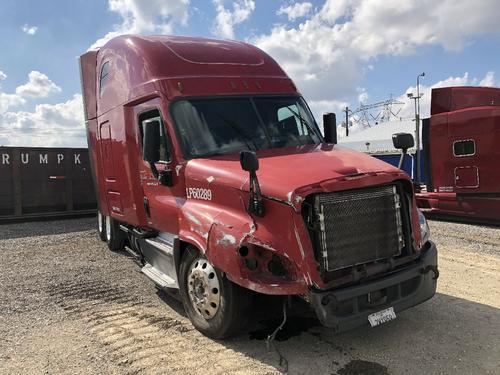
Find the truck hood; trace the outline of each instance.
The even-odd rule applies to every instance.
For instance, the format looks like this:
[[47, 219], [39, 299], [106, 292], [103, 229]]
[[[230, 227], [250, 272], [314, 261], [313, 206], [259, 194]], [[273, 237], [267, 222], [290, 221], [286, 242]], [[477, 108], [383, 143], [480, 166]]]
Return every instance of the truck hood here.
[[[340, 180], [368, 177], [383, 174], [387, 176], [392, 180], [396, 178], [405, 178], [404, 173], [391, 165], [370, 156], [341, 146], [328, 144], [322, 144], [257, 151], [260, 166], [257, 175], [261, 188], [262, 194], [268, 198], [275, 199], [293, 204], [293, 199], [296, 194], [306, 195], [305, 191], [320, 190], [327, 191], [336, 190], [328, 184]], [[193, 180], [204, 184], [215, 184], [248, 191], [249, 174], [241, 169], [238, 154], [234, 154], [207, 158], [192, 159], [188, 162], [186, 168], [186, 182], [189, 186]], [[312, 189], [303, 189], [308, 187]]]

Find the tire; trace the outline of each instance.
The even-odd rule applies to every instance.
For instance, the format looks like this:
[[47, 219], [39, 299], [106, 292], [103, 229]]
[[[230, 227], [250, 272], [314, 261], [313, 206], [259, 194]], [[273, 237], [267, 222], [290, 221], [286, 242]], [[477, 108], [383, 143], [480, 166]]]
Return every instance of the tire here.
[[105, 242], [106, 240], [106, 220], [104, 216], [102, 215], [100, 211], [97, 212], [98, 230], [99, 236], [101, 240]]
[[[208, 337], [215, 339], [222, 339], [240, 333], [249, 321], [251, 301], [251, 292], [240, 287], [230, 281], [211, 265], [208, 261], [196, 248], [189, 246], [184, 252], [181, 262], [179, 275], [181, 299], [186, 313], [196, 329]], [[208, 297], [203, 297], [203, 292], [208, 293]], [[195, 301], [199, 302], [198, 306]]]
[[105, 221], [106, 239], [107, 244], [108, 248], [112, 251], [120, 251], [124, 249], [126, 241], [126, 237], [124, 232], [120, 230], [118, 222], [111, 218], [112, 217], [107, 216]]

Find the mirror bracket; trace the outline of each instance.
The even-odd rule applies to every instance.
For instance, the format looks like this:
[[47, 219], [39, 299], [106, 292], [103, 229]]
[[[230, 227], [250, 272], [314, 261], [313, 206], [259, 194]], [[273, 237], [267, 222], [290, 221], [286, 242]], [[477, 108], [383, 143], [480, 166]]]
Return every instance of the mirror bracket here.
[[173, 186], [173, 178], [172, 171], [168, 169], [163, 170], [159, 171], [156, 167], [155, 163], [149, 163], [150, 165], [151, 171], [154, 177], [158, 180], [161, 185], [170, 187]]
[[256, 172], [259, 168], [259, 162], [255, 152], [245, 150], [240, 152], [240, 162], [242, 169], [249, 172], [250, 179], [249, 182], [249, 195], [248, 212], [255, 214], [256, 216], [263, 217], [265, 214], [265, 207], [260, 188], [260, 185], [257, 177]]
[[151, 171], [154, 177], [158, 179], [159, 177], [159, 173], [154, 162], [148, 162], [150, 166]]
[[255, 171], [250, 172], [249, 201], [248, 208], [249, 212], [255, 214], [256, 216], [263, 217], [265, 214], [265, 208], [263, 199], [261, 193], [259, 182], [257, 177]]

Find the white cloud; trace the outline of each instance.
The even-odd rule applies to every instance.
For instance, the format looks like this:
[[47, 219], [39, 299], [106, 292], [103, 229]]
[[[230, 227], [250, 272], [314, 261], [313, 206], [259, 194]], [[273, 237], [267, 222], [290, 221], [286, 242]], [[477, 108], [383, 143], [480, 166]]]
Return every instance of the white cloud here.
[[238, 0], [232, 3], [232, 11], [224, 7], [224, 0], [212, 0], [217, 13], [213, 28], [213, 33], [219, 36], [231, 39], [234, 39], [234, 26], [248, 19], [255, 8], [255, 0]]
[[[61, 92], [60, 88], [51, 81], [46, 75], [33, 70], [29, 75], [28, 82], [16, 88], [15, 93], [7, 93], [0, 91], [0, 139], [2, 145], [35, 146], [48, 146], [58, 143], [71, 145], [72, 137], [81, 138], [81, 129], [83, 122], [83, 112], [80, 94], [76, 95], [70, 100], [64, 103], [56, 104], [40, 104], [36, 106], [34, 112], [22, 111], [11, 111], [14, 107], [26, 104], [26, 98], [30, 97], [43, 98], [54, 92]], [[0, 71], [0, 81], [8, 77]]]
[[122, 19], [122, 23], [114, 26], [113, 30], [109, 32], [103, 37], [94, 42], [90, 48], [91, 49], [104, 45], [107, 41], [116, 36], [124, 34], [149, 34], [154, 33], [171, 34], [175, 24], [186, 25], [188, 18], [188, 6], [191, 0], [171, 0], [167, 1], [161, 0], [108, 0], [109, 10], [120, 15]]
[[11, 94], [5, 93], [1, 91], [1, 82], [7, 78], [7, 75], [2, 71], [0, 71], [0, 115], [8, 110], [9, 108], [14, 107], [18, 105], [24, 104], [25, 102], [24, 98], [23, 98], [16, 94]]
[[257, 36], [252, 41], [276, 59], [293, 79], [304, 94], [314, 100], [346, 100], [356, 94], [356, 88], [359, 84], [365, 66], [370, 65], [374, 59], [382, 55], [408, 55], [414, 53], [419, 47], [427, 45], [438, 45], [445, 49], [453, 50], [462, 49], [473, 35], [488, 33], [500, 33], [500, 25], [497, 21], [500, 13], [496, 0], [483, 0], [479, 2], [472, 2], [468, 0], [445, 0], [438, 2], [431, 0], [414, 1], [410, 0], [327, 0], [323, 7], [298, 26], [276, 25], [269, 34]]
[[366, 93], [366, 89], [363, 88], [359, 90], [358, 98], [358, 102], [361, 103], [366, 104], [368, 102], [369, 96], [367, 92]]
[[80, 94], [75, 94], [71, 99], [63, 103], [53, 104], [38, 104], [33, 112], [26, 111], [6, 112], [0, 115], [0, 141], [2, 145], [17, 146], [35, 146], [54, 147], [58, 146], [71, 147], [86, 147], [86, 138], [84, 122], [82, 98]]
[[37, 32], [38, 28], [37, 26], [30, 26], [27, 24], [26, 24], [22, 27], [22, 31], [29, 35], [33, 35]]
[[293, 21], [299, 18], [305, 17], [310, 13], [313, 8], [313, 4], [309, 2], [304, 2], [302, 3], [296, 3], [286, 6], [281, 6], [276, 13], [278, 15], [287, 15], [289, 21]]
[[342, 119], [342, 112], [348, 104], [345, 102], [333, 100], [308, 100], [307, 102], [316, 121], [322, 130], [323, 118], [323, 114], [332, 112], [337, 114], [337, 122], [340, 123]]
[[40, 72], [36, 71], [31, 71], [28, 76], [28, 81], [27, 83], [16, 88], [16, 94], [22, 97], [47, 97], [49, 94], [54, 93], [61, 92], [61, 88], [52, 81], [44, 74]]
[[489, 71], [483, 79], [479, 82], [479, 86], [481, 86], [492, 87], [496, 85], [495, 74], [494, 72], [490, 71]]
[[9, 94], [1, 92], [0, 93], [0, 115], [8, 110], [9, 108], [17, 106], [25, 103], [25, 99], [15, 94]]

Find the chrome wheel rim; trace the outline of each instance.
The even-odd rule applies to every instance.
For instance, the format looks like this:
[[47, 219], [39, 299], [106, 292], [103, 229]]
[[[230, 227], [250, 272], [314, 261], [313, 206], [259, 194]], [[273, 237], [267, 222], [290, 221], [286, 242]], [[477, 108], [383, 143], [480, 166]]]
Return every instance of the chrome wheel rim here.
[[98, 218], [98, 227], [99, 233], [102, 233], [103, 231], [103, 225], [102, 214], [100, 213], [99, 212], [97, 216]]
[[190, 301], [195, 311], [207, 320], [212, 319], [216, 314], [220, 305], [220, 285], [217, 273], [212, 265], [205, 259], [201, 258], [196, 258], [192, 263], [189, 270], [187, 278], [188, 290]]
[[110, 217], [106, 217], [106, 237], [108, 241], [111, 241], [111, 219]]

